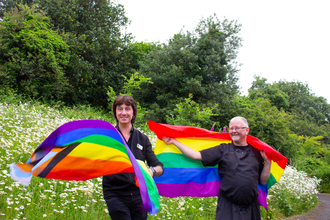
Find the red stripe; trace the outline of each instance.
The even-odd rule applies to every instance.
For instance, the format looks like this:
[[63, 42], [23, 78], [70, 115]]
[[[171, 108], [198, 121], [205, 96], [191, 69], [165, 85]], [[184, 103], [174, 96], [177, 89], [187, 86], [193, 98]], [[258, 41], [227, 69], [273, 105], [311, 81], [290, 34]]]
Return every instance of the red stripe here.
[[[163, 124], [157, 123], [153, 121], [149, 120], [149, 127], [157, 136], [161, 141], [163, 137], [181, 138], [190, 137], [208, 137], [222, 139], [227, 140], [231, 140], [229, 133], [220, 133], [212, 132], [208, 130], [200, 128], [187, 126], [183, 126]], [[260, 150], [264, 150], [268, 157], [278, 164], [282, 169], [285, 169], [287, 162], [287, 158], [282, 155], [270, 146], [269, 145], [250, 135], [247, 135], [247, 142], [257, 149]]]

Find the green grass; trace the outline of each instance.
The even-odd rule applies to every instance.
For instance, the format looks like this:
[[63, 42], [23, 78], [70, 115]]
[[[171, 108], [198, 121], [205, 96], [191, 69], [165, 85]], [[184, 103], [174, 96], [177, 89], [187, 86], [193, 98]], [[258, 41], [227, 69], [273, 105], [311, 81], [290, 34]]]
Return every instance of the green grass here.
[[[99, 119], [114, 123], [113, 116], [87, 106], [68, 108], [63, 106], [51, 107], [32, 101], [21, 103], [18, 98], [6, 98], [2, 96], [0, 102], [0, 215], [0, 219], [102, 219], [110, 219], [103, 199], [101, 178], [97, 178], [83, 182], [53, 180], [33, 177], [29, 186], [24, 187], [10, 178], [9, 167], [11, 163], [25, 162], [37, 146], [55, 129], [66, 122], [79, 119]], [[274, 219], [303, 212], [317, 204], [316, 195], [319, 182], [315, 179], [306, 177], [294, 169], [285, 169], [289, 172], [283, 176], [284, 183], [276, 184], [269, 193], [269, 206], [271, 210], [267, 213], [262, 207], [262, 219]], [[203, 198], [186, 197], [170, 198], [161, 197], [161, 208], [157, 215], [149, 215], [148, 219], [214, 219], [217, 197]], [[156, 140], [155, 135], [145, 128], [145, 124], [141, 125], [136, 124], [137, 128], [143, 130], [150, 138], [153, 145]], [[295, 184], [288, 185], [289, 181]]]

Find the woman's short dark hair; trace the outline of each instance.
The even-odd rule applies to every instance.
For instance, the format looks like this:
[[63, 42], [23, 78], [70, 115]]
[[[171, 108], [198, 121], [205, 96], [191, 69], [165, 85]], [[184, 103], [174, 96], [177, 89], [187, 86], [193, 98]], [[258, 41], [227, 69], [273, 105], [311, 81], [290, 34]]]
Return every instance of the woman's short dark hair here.
[[133, 124], [134, 124], [137, 113], [137, 104], [135, 100], [129, 95], [121, 95], [117, 96], [112, 105], [112, 111], [115, 118], [118, 124], [118, 120], [116, 116], [116, 107], [123, 104], [127, 105], [132, 107], [133, 111], [133, 116], [131, 122]]

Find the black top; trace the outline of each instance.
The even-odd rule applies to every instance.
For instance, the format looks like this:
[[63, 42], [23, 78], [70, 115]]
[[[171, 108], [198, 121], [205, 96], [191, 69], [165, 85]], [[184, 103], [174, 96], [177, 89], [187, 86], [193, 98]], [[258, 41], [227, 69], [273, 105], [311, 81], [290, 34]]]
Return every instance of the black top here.
[[[118, 174], [103, 176], [102, 185], [103, 183], [103, 189], [104, 199], [116, 195], [131, 195], [140, 193], [139, 189], [135, 183], [135, 173], [120, 173]], [[128, 146], [131, 150], [136, 159], [146, 161], [149, 166], [163, 166], [163, 164], [158, 160], [153, 151], [149, 138], [138, 130], [133, 127], [132, 126], [131, 135], [127, 143]], [[116, 129], [120, 131], [117, 124]]]
[[235, 204], [240, 205], [249, 205], [256, 201], [258, 194], [258, 184], [260, 180], [260, 175], [263, 168], [263, 160], [258, 150], [249, 145], [245, 147], [238, 147], [231, 143], [229, 144], [222, 144], [218, 146], [201, 151], [203, 166], [214, 166], [218, 164], [218, 171], [221, 178], [221, 185], [219, 193], [221, 193], [227, 198]]

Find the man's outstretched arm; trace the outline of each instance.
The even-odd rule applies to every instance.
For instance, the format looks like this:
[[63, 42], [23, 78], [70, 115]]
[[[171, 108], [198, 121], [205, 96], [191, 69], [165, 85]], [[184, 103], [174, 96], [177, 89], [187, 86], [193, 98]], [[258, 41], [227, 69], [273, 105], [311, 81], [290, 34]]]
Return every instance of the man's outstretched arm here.
[[198, 151], [196, 151], [185, 145], [180, 142], [174, 138], [164, 137], [163, 140], [166, 144], [173, 144], [186, 156], [194, 160], [202, 160], [202, 157], [200, 152]]

